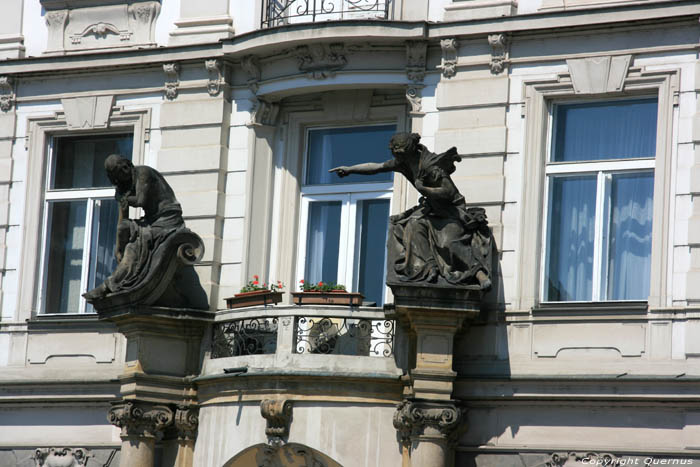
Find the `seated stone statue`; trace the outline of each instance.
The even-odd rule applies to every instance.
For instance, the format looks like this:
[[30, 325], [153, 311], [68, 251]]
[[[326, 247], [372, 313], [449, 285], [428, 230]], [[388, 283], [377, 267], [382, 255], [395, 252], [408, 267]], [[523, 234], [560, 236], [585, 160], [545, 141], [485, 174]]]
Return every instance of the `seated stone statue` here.
[[402, 173], [422, 195], [418, 205], [390, 218], [390, 228], [388, 242], [388, 263], [387, 283], [397, 279], [404, 282], [444, 285], [475, 286], [484, 291], [491, 287], [492, 241], [484, 209], [466, 206], [464, 197], [460, 194], [450, 176], [455, 170], [455, 163], [461, 160], [454, 147], [441, 154], [432, 153], [419, 143], [420, 135], [413, 133], [397, 133], [391, 139], [390, 148], [395, 158], [382, 163], [367, 163], [330, 169], [341, 177], [351, 174], [372, 174], [391, 171]]
[[[119, 204], [119, 214], [115, 256], [119, 264], [104, 283], [84, 294], [87, 301], [94, 304], [107, 297], [119, 295], [131, 303], [135, 301], [144, 304], [164, 304], [185, 306], [187, 301], [171, 283], [180, 266], [193, 264], [203, 253], [202, 241], [198, 236], [185, 227], [181, 208], [172, 189], [160, 173], [149, 166], [134, 166], [129, 160], [118, 155], [110, 155], [105, 162], [105, 169], [110, 180], [116, 189], [116, 198]], [[128, 218], [129, 206], [143, 208], [143, 218], [133, 220]], [[181, 265], [171, 264], [179, 257]], [[164, 294], [168, 295], [167, 299], [158, 303]]]

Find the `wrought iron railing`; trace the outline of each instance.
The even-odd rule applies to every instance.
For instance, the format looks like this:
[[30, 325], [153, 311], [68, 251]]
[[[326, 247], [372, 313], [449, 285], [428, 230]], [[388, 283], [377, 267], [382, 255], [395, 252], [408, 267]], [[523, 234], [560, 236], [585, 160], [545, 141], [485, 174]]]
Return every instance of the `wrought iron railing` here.
[[312, 317], [297, 317], [295, 321], [295, 336], [294, 353], [305, 353], [330, 354], [389, 357], [393, 355], [394, 339], [394, 320], [374, 320], [350, 318]]
[[390, 11], [393, 0], [264, 0], [262, 4], [262, 14], [261, 27], [265, 28], [279, 26], [287, 24], [312, 22], [332, 20], [363, 19], [389, 19]]
[[274, 318], [258, 318], [238, 320], [216, 324], [213, 328], [213, 334], [211, 358], [264, 354], [275, 354], [277, 346], [277, 328], [278, 320]]

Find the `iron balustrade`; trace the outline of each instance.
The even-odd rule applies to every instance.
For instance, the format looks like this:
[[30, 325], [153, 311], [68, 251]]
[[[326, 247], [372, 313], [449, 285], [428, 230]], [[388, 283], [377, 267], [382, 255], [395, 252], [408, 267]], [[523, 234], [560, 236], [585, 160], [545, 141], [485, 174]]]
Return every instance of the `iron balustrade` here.
[[394, 320], [374, 320], [351, 318], [310, 317], [298, 317], [295, 321], [295, 338], [294, 353], [310, 353], [393, 357], [394, 335]]
[[213, 330], [212, 349], [211, 358], [264, 354], [275, 354], [277, 346], [277, 336], [278, 322], [277, 318], [253, 318], [215, 324]]
[[363, 19], [388, 19], [393, 0], [264, 0], [262, 4], [261, 28], [267, 28], [296, 23], [303, 23], [332, 20]]

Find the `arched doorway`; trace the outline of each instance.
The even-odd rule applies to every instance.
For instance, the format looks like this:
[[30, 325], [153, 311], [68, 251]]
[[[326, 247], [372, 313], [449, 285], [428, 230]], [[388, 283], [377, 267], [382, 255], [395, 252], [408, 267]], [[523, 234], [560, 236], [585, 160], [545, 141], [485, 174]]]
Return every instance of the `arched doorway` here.
[[343, 466], [326, 455], [314, 449], [304, 445], [296, 443], [289, 443], [278, 447], [265, 444], [259, 444], [245, 449], [225, 463], [223, 467], [250, 467], [254, 466], [261, 467], [341, 467]]

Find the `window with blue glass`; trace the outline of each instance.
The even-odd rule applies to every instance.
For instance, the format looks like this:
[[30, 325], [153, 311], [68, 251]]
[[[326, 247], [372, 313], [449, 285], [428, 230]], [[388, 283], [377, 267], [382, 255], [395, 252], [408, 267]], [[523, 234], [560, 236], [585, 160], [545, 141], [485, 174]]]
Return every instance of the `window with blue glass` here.
[[302, 189], [301, 230], [299, 250], [301, 254], [297, 275], [308, 283], [324, 282], [342, 284], [352, 291], [360, 291], [365, 297], [365, 302], [380, 306], [384, 303], [385, 285], [386, 240], [393, 182], [393, 173], [382, 173], [370, 176], [351, 175], [341, 179], [329, 170], [338, 166], [369, 162], [384, 162], [392, 157], [388, 148], [389, 140], [396, 130], [396, 126], [391, 124], [333, 128], [312, 128], [307, 131], [305, 168]]
[[542, 288], [542, 301], [553, 302], [646, 300], [649, 294], [652, 241], [652, 215], [657, 124], [657, 100], [653, 97], [602, 102], [553, 105], [551, 149], [546, 169], [547, 179], [545, 249]]

